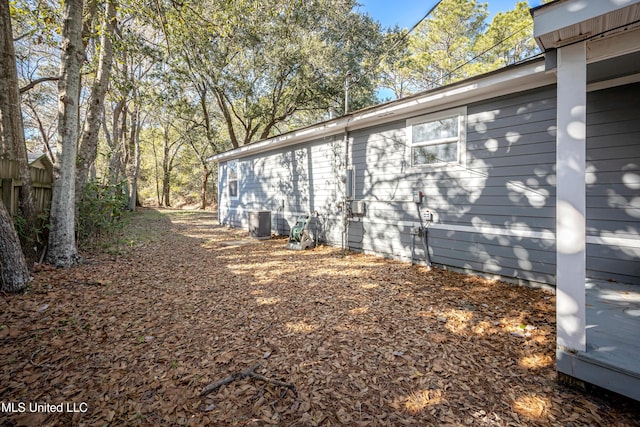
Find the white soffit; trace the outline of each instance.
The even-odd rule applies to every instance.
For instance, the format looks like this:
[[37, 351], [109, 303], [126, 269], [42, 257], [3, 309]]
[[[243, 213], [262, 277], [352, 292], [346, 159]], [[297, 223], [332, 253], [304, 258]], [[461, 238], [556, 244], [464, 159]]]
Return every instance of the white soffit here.
[[598, 38], [591, 40], [587, 43], [587, 63], [599, 61], [639, 51], [640, 49], [640, 25], [634, 28], [611, 36]]
[[603, 34], [616, 29], [622, 30], [626, 27], [637, 25], [640, 20], [640, 0], [559, 0], [531, 9], [534, 20], [534, 37], [541, 48], [545, 50], [556, 48]]

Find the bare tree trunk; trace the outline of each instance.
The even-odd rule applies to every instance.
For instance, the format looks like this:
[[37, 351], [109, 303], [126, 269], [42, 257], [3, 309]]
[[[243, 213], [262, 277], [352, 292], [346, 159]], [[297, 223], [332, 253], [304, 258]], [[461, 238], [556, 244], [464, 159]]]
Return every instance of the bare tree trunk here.
[[0, 138], [2, 151], [0, 157], [14, 159], [18, 164], [21, 183], [20, 196], [20, 212], [25, 221], [25, 229], [21, 237], [22, 249], [27, 260], [27, 264], [31, 270], [35, 259], [35, 253], [32, 248], [35, 241], [35, 226], [36, 216], [30, 170], [27, 155], [24, 134], [19, 87], [18, 81], [10, 15], [8, 0], [0, 0]]
[[[108, 173], [109, 184], [115, 185], [120, 181], [121, 158], [121, 143], [122, 139], [120, 135], [120, 120], [125, 104], [124, 100], [120, 100], [115, 106], [113, 110], [111, 123], [112, 129], [112, 138], [107, 138], [107, 140], [110, 150]], [[108, 131], [105, 128], [105, 136], [109, 135]]]
[[120, 162], [117, 166], [121, 169], [117, 172], [123, 176], [122, 180], [127, 179], [127, 166], [129, 163], [130, 153], [128, 147], [128, 124], [129, 110], [127, 102], [123, 101], [123, 106], [120, 115], [121, 115], [120, 122], [118, 129], [118, 133]]
[[12, 134], [14, 123], [12, 123], [13, 116], [11, 112], [15, 107], [15, 100], [12, 95], [13, 90], [11, 86], [15, 86], [15, 90], [19, 90], [18, 86], [16, 65], [9, 5], [8, 0], [0, 0], [0, 159], [10, 159], [15, 158], [15, 152]]
[[140, 153], [139, 134], [141, 126], [139, 106], [136, 106], [132, 116], [131, 135], [128, 148], [130, 152], [129, 159], [130, 164], [127, 166], [129, 186], [129, 210], [134, 211], [136, 207], [138, 198], [137, 195], [137, 181], [140, 165]]
[[162, 186], [163, 206], [167, 207], [171, 207], [170, 200], [170, 172], [168, 171], [163, 172]]
[[77, 165], [76, 190], [76, 204], [80, 201], [83, 190], [88, 180], [91, 167], [94, 163], [97, 156], [98, 136], [104, 109], [104, 100], [110, 78], [113, 55], [113, 49], [112, 38], [114, 33], [118, 3], [117, 0], [108, 0], [103, 21], [103, 28], [100, 40], [100, 53], [96, 79], [93, 84], [85, 122], [80, 141]]
[[76, 264], [79, 259], [76, 246], [75, 231], [75, 183], [79, 117], [78, 110], [80, 83], [80, 71], [84, 56], [84, 52], [82, 40], [82, 30], [83, 22], [82, 18], [83, 0], [65, 0], [64, 5], [64, 23], [62, 31], [62, 48], [60, 72], [60, 79], [58, 85], [58, 94], [59, 98], [58, 109], [58, 161], [54, 167], [54, 178], [51, 211], [51, 226], [49, 244], [48, 261], [59, 267], [68, 267]]
[[162, 166], [162, 195], [163, 205], [166, 207], [170, 207], [170, 161], [169, 163], [170, 152], [169, 131], [167, 126], [164, 131], [163, 149]]
[[206, 165], [207, 164], [203, 164], [203, 174], [201, 192], [201, 209], [204, 210], [206, 209], [207, 199], [207, 187], [209, 178], [212, 172], [209, 169]]
[[0, 198], [0, 290], [7, 292], [18, 292], [24, 290], [30, 280], [29, 270], [21, 249], [19, 240], [11, 218]]
[[[200, 104], [202, 110], [208, 144], [213, 149], [214, 153], [217, 153], [218, 149], [215, 142], [214, 133], [212, 129], [208, 106], [207, 105], [207, 84], [196, 84], [195, 86], [198, 92]], [[202, 165], [202, 172], [203, 174], [201, 192], [201, 209], [206, 209], [207, 199], [207, 187], [209, 178], [213, 171], [208, 167], [209, 163], [205, 154], [206, 150], [199, 151], [194, 143], [190, 143], [196, 153]]]
[[28, 107], [31, 111], [33, 118], [37, 121], [39, 131], [47, 153], [52, 163], [55, 163], [55, 157], [52, 151], [50, 144], [50, 136], [41, 119], [34, 105], [29, 102], [25, 102], [24, 105]]
[[214, 91], [217, 102], [220, 109], [222, 111], [233, 148], [239, 148], [239, 143], [233, 127], [233, 123], [232, 119], [231, 114], [227, 105], [225, 96], [223, 91], [218, 88], [214, 88]]
[[162, 206], [162, 201], [160, 189], [159, 166], [158, 155], [156, 147], [156, 141], [154, 136], [152, 146], [154, 158], [154, 174], [156, 190], [156, 194], [157, 202], [158, 206]]

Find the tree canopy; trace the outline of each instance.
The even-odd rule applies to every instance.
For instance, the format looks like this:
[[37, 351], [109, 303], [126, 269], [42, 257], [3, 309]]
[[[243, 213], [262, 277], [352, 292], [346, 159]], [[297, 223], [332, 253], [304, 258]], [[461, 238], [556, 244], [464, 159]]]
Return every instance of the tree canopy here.
[[349, 0], [336, 0], [294, 1], [268, 0], [264, 1], [238, 1], [222, 8], [218, 2], [197, 2], [192, 4], [168, 5], [156, 23], [167, 35], [167, 52], [172, 57], [170, 64], [175, 72], [180, 73], [188, 80], [201, 86], [215, 106], [215, 111], [224, 124], [231, 146], [236, 147], [262, 139], [287, 129], [286, 121], [306, 115], [312, 121], [322, 118], [331, 110], [340, 110], [345, 77], [349, 73], [363, 76], [352, 98], [356, 108], [374, 103], [374, 76], [366, 74], [365, 68], [378, 60], [382, 38], [379, 26], [370, 18], [352, 11], [356, 2]]
[[532, 36], [533, 22], [527, 1], [520, 1], [515, 4], [513, 10], [496, 14], [489, 24], [487, 20], [488, 14], [487, 3], [479, 3], [475, 0], [442, 0], [429, 17], [420, 22], [412, 33], [408, 34], [396, 29], [388, 33], [387, 39], [398, 41], [393, 45], [397, 48], [388, 53], [383, 63], [380, 84], [392, 90], [397, 97], [418, 91], [434, 88], [518, 62], [531, 57], [538, 53], [538, 48]]

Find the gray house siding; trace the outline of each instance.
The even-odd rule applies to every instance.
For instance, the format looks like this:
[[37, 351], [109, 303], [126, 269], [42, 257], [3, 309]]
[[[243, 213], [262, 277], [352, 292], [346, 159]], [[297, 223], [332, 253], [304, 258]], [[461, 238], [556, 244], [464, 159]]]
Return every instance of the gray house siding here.
[[466, 164], [457, 166], [412, 167], [407, 152], [406, 124], [404, 120], [352, 133], [352, 160], [356, 173], [356, 198], [367, 202], [367, 215], [350, 223], [350, 242], [352, 248], [409, 260], [413, 251], [417, 258], [424, 259], [425, 255], [418, 238], [414, 246], [412, 229], [419, 225], [418, 209], [412, 201], [412, 191], [419, 190], [425, 194], [424, 206], [434, 212], [436, 220], [429, 230], [430, 259], [435, 263], [529, 281], [553, 283], [555, 272], [554, 218], [555, 210], [554, 174], [555, 152], [555, 87], [547, 87], [466, 106]]
[[587, 273], [589, 277], [635, 284], [640, 284], [640, 106], [638, 102], [640, 95], [640, 84], [637, 83], [588, 93], [587, 101]]
[[[286, 234], [299, 215], [316, 211], [321, 225], [320, 240], [332, 245], [347, 245], [350, 249], [408, 261], [412, 259], [426, 260], [420, 239], [412, 234], [420, 224], [419, 213], [412, 197], [414, 191], [423, 191], [424, 205], [435, 214], [429, 230], [430, 257], [433, 263], [517, 280], [555, 284], [556, 255], [555, 236], [556, 88], [552, 85], [466, 105], [465, 161], [458, 165], [415, 167], [411, 165], [406, 119], [398, 120], [348, 133], [348, 149], [345, 153], [344, 133], [237, 159], [239, 196], [235, 201], [228, 196], [228, 162], [220, 163], [220, 223], [245, 228], [250, 210], [271, 210], [273, 232]], [[587, 263], [589, 276], [635, 283], [639, 282], [640, 154], [640, 123], [637, 102], [639, 84], [589, 93], [588, 99], [587, 172]], [[345, 235], [342, 206], [345, 194], [346, 168], [354, 168], [354, 200], [364, 202], [366, 209], [364, 215], [354, 215], [348, 221]]]
[[239, 196], [236, 200], [229, 197], [227, 178], [229, 162], [220, 163], [220, 187], [219, 220], [221, 224], [237, 227], [247, 227], [248, 212], [255, 210], [271, 210], [271, 224], [273, 233], [287, 234], [297, 218], [310, 212], [318, 212], [321, 216], [321, 240], [330, 244], [339, 244], [341, 240], [341, 232], [338, 228], [340, 213], [338, 202], [341, 198], [342, 185], [337, 179], [345, 173], [341, 169], [344, 163], [339, 154], [344, 152], [343, 143], [341, 137], [330, 137], [299, 145], [293, 148], [279, 150], [238, 159], [239, 179]]

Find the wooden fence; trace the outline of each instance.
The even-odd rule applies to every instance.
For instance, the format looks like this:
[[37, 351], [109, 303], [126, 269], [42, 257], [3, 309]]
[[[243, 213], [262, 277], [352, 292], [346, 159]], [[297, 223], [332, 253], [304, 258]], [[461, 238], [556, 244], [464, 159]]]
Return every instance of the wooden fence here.
[[[34, 195], [34, 203], [37, 214], [49, 210], [51, 204], [53, 175], [51, 161], [44, 155], [30, 161], [30, 169]], [[19, 192], [22, 185], [19, 175], [18, 165], [16, 161], [3, 159], [0, 159], [0, 183], [2, 200], [9, 213], [14, 217], [18, 211], [19, 201]]]

